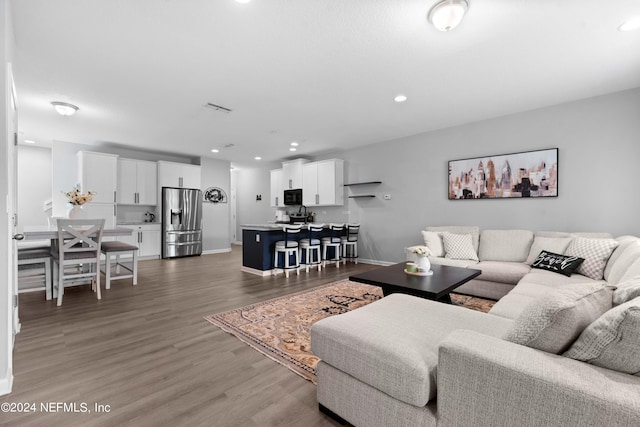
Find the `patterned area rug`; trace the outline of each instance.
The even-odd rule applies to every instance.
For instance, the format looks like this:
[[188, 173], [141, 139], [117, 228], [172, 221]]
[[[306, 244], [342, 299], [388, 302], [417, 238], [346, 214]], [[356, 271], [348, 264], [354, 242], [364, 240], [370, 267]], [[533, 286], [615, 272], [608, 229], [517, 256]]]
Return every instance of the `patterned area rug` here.
[[[347, 312], [382, 298], [382, 288], [345, 280], [337, 282], [213, 315], [205, 316], [206, 320], [226, 331], [273, 360], [287, 367], [309, 381], [316, 383], [315, 368], [319, 360], [310, 350], [310, 329], [312, 324], [326, 317]], [[452, 300], [455, 304], [472, 309], [486, 312], [493, 306], [494, 302], [473, 297], [451, 294]]]

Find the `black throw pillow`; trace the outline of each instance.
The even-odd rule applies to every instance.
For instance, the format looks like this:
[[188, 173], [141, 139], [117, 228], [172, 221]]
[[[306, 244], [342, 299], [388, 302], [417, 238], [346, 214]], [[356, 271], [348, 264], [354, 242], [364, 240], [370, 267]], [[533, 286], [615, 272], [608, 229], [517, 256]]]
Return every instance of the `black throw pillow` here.
[[562, 255], [542, 250], [538, 256], [532, 264], [531, 267], [550, 271], [562, 274], [568, 277], [577, 269], [584, 260], [584, 258]]

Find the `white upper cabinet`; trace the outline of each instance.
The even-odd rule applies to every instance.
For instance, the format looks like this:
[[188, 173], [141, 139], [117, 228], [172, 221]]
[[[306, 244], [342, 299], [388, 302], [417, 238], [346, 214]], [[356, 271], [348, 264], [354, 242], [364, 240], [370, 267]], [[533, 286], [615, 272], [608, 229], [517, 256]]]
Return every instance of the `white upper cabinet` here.
[[118, 162], [118, 203], [131, 205], [135, 204], [153, 206], [157, 205], [157, 166], [155, 162], [126, 159], [120, 158]]
[[297, 189], [302, 188], [303, 184], [303, 165], [309, 161], [305, 159], [297, 159], [291, 161], [283, 162], [282, 175], [282, 187], [284, 190], [293, 189]]
[[186, 188], [201, 189], [201, 175], [200, 166], [173, 162], [159, 161], [158, 163], [158, 186], [160, 190], [163, 187], [173, 187]]
[[117, 155], [83, 151], [78, 151], [79, 167], [79, 181], [82, 193], [90, 191], [95, 193], [91, 203], [116, 203], [117, 179]]
[[283, 195], [282, 173], [282, 169], [275, 170], [271, 170], [270, 181], [270, 207], [280, 207], [284, 206]]
[[337, 159], [331, 159], [310, 163], [303, 165], [303, 204], [307, 206], [319, 206], [344, 205], [344, 171], [343, 160]]

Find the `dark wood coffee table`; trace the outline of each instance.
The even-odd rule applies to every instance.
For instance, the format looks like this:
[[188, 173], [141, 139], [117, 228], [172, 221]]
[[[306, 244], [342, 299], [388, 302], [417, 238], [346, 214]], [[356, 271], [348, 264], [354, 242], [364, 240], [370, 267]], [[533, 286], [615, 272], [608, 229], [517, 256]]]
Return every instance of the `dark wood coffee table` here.
[[384, 296], [394, 293], [402, 293], [443, 302], [451, 303], [449, 293], [458, 287], [481, 274], [481, 270], [438, 265], [432, 265], [433, 276], [417, 276], [406, 274], [404, 270], [406, 263], [397, 264], [372, 270], [348, 277], [350, 280], [382, 287]]

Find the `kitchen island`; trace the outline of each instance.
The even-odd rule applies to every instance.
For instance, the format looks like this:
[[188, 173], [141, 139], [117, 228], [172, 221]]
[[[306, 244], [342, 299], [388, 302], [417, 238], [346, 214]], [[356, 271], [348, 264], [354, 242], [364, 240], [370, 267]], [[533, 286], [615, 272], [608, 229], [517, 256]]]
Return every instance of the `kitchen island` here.
[[[274, 267], [275, 242], [284, 240], [284, 234], [283, 227], [287, 224], [266, 223], [264, 224], [242, 224], [242, 232], [243, 262], [242, 271], [263, 276], [271, 275]], [[302, 231], [294, 237], [297, 239], [308, 238], [307, 228], [306, 224], [302, 224]], [[331, 232], [326, 224], [323, 231], [319, 237], [331, 236]], [[333, 257], [334, 253], [328, 253], [329, 258]]]

